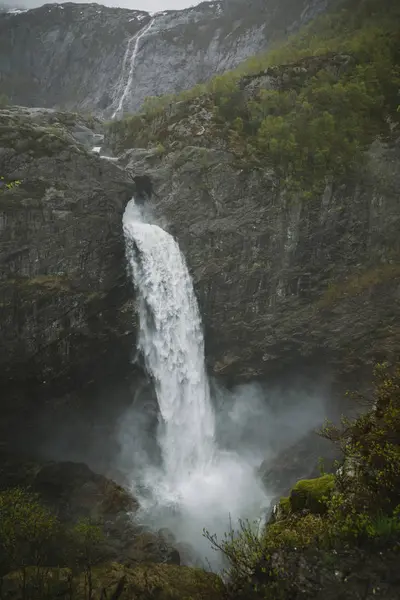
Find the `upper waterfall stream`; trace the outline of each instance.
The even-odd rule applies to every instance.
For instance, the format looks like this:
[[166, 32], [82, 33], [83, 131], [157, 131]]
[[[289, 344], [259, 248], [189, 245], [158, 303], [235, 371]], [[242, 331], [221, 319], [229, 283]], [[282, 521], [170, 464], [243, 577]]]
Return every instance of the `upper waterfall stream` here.
[[[181, 541], [189, 542], [204, 556], [208, 551], [202, 540], [203, 526], [222, 534], [229, 526], [229, 520], [259, 516], [266, 503], [266, 495], [254, 472], [254, 465], [235, 452], [221, 449], [216, 439], [216, 420], [205, 367], [203, 335], [200, 316], [192, 283], [185, 261], [174, 238], [157, 225], [146, 222], [141, 210], [132, 200], [126, 208], [123, 220], [128, 266], [138, 294], [140, 324], [139, 349], [143, 355], [147, 371], [153, 380], [160, 411], [158, 442], [161, 451], [162, 466], [146, 464], [141, 475], [140, 488], [135, 489], [142, 507], [144, 517], [160, 526], [168, 526]], [[133, 474], [133, 486], [138, 483], [139, 474]]]
[[117, 106], [111, 117], [112, 120], [123, 111], [123, 106], [127, 96], [131, 88], [135, 69], [136, 60], [141, 39], [147, 34], [154, 24], [154, 17], [145, 27], [129, 39], [125, 53], [122, 65], [120, 79], [117, 86], [116, 95], [116, 99], [118, 102]]

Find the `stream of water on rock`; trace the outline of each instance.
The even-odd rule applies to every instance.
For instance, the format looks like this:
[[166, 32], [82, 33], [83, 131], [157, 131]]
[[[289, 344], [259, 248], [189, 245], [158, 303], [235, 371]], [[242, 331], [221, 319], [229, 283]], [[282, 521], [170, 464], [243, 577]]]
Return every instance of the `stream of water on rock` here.
[[202, 537], [203, 527], [221, 535], [228, 529], [230, 521], [236, 522], [241, 518], [259, 517], [269, 501], [255, 473], [255, 467], [234, 451], [220, 450], [215, 439], [216, 421], [205, 365], [203, 333], [199, 311], [190, 275], [183, 256], [175, 239], [157, 225], [146, 222], [142, 209], [131, 200], [125, 211], [123, 222], [128, 265], [139, 299], [140, 334], [139, 349], [143, 355], [147, 371], [153, 380], [160, 411], [158, 438], [162, 459], [162, 465], [146, 464], [140, 476], [140, 487], [135, 472], [133, 486], [142, 507], [142, 518], [153, 526], [168, 527], [179, 541], [190, 543], [199, 556], [210, 555], [209, 542]]
[[[140, 42], [145, 35], [147, 34], [154, 24], [154, 17], [144, 28], [129, 39], [122, 64], [120, 80], [117, 87], [117, 99], [119, 96], [117, 107], [110, 118], [113, 119], [122, 112], [124, 102], [131, 88], [135, 69], [136, 60], [139, 48]], [[129, 70], [127, 70], [128, 62], [129, 64]]]

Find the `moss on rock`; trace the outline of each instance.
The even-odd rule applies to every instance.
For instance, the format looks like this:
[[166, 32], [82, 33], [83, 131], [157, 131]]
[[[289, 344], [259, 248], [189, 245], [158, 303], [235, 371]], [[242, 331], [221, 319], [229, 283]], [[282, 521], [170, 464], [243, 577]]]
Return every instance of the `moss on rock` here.
[[289, 515], [291, 511], [291, 507], [290, 498], [288, 497], [282, 497], [279, 502], [278, 504], [277, 511], [277, 520], [284, 518]]
[[297, 482], [291, 491], [289, 499], [290, 507], [293, 512], [298, 512], [305, 509], [310, 511], [315, 514], [323, 514], [327, 509], [327, 501], [333, 492], [334, 486], [334, 475], [327, 474], [318, 478], [306, 480], [301, 480]]

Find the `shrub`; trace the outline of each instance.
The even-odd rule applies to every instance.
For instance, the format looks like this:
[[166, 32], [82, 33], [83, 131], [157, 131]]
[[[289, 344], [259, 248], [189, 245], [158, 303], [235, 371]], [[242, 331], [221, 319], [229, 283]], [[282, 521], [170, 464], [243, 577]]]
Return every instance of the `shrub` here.
[[2, 577], [10, 571], [14, 570], [20, 573], [21, 588], [24, 596], [27, 578], [26, 571], [28, 567], [34, 565], [37, 585], [42, 581], [42, 566], [51, 563], [54, 547], [54, 542], [59, 530], [59, 524], [55, 516], [39, 502], [38, 496], [20, 488], [15, 488], [0, 493], [0, 576]]
[[72, 554], [78, 567], [84, 574], [84, 597], [88, 600], [92, 600], [94, 587], [93, 580], [93, 567], [101, 561], [101, 555], [100, 544], [104, 538], [102, 530], [99, 526], [86, 519], [81, 519], [70, 532], [72, 544]]

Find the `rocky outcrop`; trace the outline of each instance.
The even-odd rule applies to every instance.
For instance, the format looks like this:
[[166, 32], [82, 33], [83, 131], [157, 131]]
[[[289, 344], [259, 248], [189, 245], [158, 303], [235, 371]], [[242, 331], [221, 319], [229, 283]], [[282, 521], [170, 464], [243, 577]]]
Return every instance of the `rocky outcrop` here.
[[116, 373], [128, 366], [134, 331], [132, 293], [126, 284], [121, 220], [123, 211], [134, 190], [134, 183], [113, 163], [92, 152], [90, 147], [100, 136], [96, 120], [87, 121], [70, 114], [14, 108], [0, 112], [0, 173], [4, 178], [3, 183], [17, 184], [0, 188], [0, 314], [2, 341], [0, 353], [2, 400], [2, 423], [6, 426], [7, 407], [18, 412], [21, 407], [12, 390], [19, 385], [26, 397], [24, 408], [35, 403], [35, 386], [55, 382], [65, 392], [69, 388], [80, 389], [98, 373]]
[[1, 91], [15, 104], [96, 111], [110, 117], [117, 108], [129, 79], [130, 83], [122, 107], [124, 112], [133, 112], [139, 108], [146, 96], [175, 93], [207, 80], [214, 75], [236, 66], [245, 59], [267, 48], [270, 43], [295, 31], [329, 5], [329, 0], [265, 0], [232, 0], [225, 2], [217, 0], [179, 11], [166, 11], [156, 14], [151, 27], [138, 43], [136, 60], [132, 63], [137, 35], [150, 25], [151, 17], [147, 12], [104, 7], [97, 4], [50, 4], [25, 12], [0, 14], [0, 77]]

